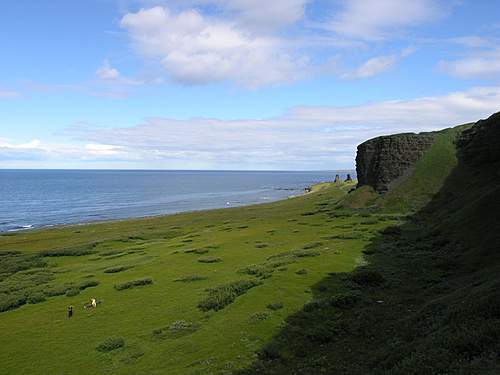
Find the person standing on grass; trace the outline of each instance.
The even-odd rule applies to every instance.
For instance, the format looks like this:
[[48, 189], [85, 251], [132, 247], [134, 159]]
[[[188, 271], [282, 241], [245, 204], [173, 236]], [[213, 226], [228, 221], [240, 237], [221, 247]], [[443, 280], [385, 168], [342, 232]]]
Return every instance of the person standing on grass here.
[[97, 299], [93, 298], [91, 300], [91, 304], [93, 308], [96, 308], [97, 305], [96, 300]]
[[73, 315], [73, 306], [69, 306], [68, 309], [68, 318], [71, 318]]

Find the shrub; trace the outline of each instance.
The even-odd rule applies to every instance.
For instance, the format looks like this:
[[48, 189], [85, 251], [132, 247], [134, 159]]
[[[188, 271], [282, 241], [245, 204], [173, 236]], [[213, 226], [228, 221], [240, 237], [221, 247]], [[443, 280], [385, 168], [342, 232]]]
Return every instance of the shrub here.
[[400, 227], [396, 226], [390, 226], [388, 227], [383, 229], [379, 232], [383, 235], [390, 236], [397, 236], [401, 235], [402, 231]]
[[103, 271], [105, 273], [117, 273], [122, 272], [130, 268], [131, 267], [119, 266], [115, 266], [117, 267], [112, 267], [108, 268]]
[[99, 244], [95, 242], [87, 244], [71, 248], [54, 249], [50, 250], [41, 251], [40, 253], [42, 256], [51, 257], [74, 256], [82, 256], [89, 255], [95, 253], [94, 248]]
[[71, 289], [67, 289], [66, 294], [67, 297], [72, 297], [78, 295], [80, 292], [81, 291], [77, 288], [69, 288]]
[[69, 288], [67, 285], [65, 286], [53, 286], [43, 290], [44, 295], [48, 297], [58, 296], [66, 294], [66, 293]]
[[274, 311], [282, 309], [284, 307], [283, 303], [279, 302], [275, 302], [267, 305], [267, 308]]
[[261, 249], [263, 248], [267, 248], [269, 245], [265, 243], [257, 243], [256, 245], [255, 243], [255, 248]]
[[265, 311], [261, 312], [257, 312], [251, 315], [249, 319], [251, 323], [256, 323], [261, 321], [266, 320], [269, 318], [269, 313]]
[[5, 295], [0, 295], [0, 312], [3, 312], [15, 309], [25, 304], [27, 300], [25, 296], [21, 294], [17, 295], [3, 294]]
[[144, 278], [146, 279], [140, 279], [127, 282], [119, 284], [117, 284], [113, 287], [118, 291], [119, 291], [136, 287], [138, 287], [153, 284], [153, 280], [149, 278]]
[[79, 290], [84, 290], [88, 288], [98, 286], [99, 284], [99, 282], [95, 280], [87, 280], [89, 281], [85, 281], [79, 284], [78, 287]]
[[200, 249], [189, 249], [184, 251], [184, 253], [189, 254], [191, 253], [201, 255], [206, 254], [210, 251], [208, 249], [202, 248]]
[[176, 282], [192, 282], [206, 280], [208, 279], [208, 277], [199, 275], [189, 275], [173, 280]]
[[302, 249], [307, 250], [311, 249], [316, 248], [322, 245], [322, 242], [313, 242], [315, 243], [310, 243], [303, 246]]
[[40, 292], [35, 292], [33, 293], [28, 295], [27, 300], [26, 302], [30, 304], [35, 304], [40, 303], [45, 301], [46, 299], [44, 294]]
[[308, 257], [314, 257], [322, 255], [318, 251], [304, 250], [297, 250], [292, 252], [292, 255], [299, 258]]
[[295, 272], [298, 275], [304, 275], [308, 273], [306, 269], [300, 269]]
[[96, 347], [96, 350], [103, 353], [110, 352], [114, 350], [118, 349], [124, 346], [125, 344], [124, 340], [121, 338], [109, 338]]
[[385, 280], [384, 278], [378, 271], [366, 269], [359, 269], [351, 275], [351, 280], [356, 283], [363, 286], [378, 286], [382, 284]]
[[252, 288], [261, 284], [259, 282], [251, 280], [239, 280], [231, 283], [220, 285], [214, 288], [208, 290], [208, 295], [206, 298], [199, 302], [198, 307], [201, 310], [206, 312], [211, 310], [218, 311], [232, 303], [237, 297], [242, 295]]
[[215, 257], [203, 257], [198, 259], [198, 262], [203, 263], [217, 263], [222, 262], [222, 259]]

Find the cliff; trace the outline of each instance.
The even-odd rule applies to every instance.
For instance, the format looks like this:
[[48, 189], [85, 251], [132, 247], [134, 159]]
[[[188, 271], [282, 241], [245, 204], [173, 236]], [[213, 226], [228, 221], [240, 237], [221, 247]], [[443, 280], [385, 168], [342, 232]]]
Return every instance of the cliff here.
[[411, 173], [412, 167], [424, 154], [427, 149], [434, 143], [434, 135], [431, 133], [425, 133], [417, 134], [409, 133], [395, 135], [378, 137], [367, 141], [358, 146], [356, 160], [356, 167], [358, 179], [358, 187], [366, 185], [372, 186], [374, 190], [380, 193], [384, 193], [390, 190], [396, 186], [407, 176]]

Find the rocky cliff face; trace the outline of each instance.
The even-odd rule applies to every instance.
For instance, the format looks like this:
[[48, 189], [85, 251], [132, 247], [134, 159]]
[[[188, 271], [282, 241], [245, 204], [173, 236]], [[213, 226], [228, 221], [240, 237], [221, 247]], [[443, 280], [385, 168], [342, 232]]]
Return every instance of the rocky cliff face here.
[[434, 141], [434, 136], [430, 133], [422, 133], [420, 134], [402, 134], [378, 137], [367, 141], [358, 146], [356, 161], [356, 167], [358, 179], [358, 186], [368, 185], [373, 187], [377, 192], [382, 193], [386, 192], [393, 188], [409, 174], [415, 162], [419, 160]]

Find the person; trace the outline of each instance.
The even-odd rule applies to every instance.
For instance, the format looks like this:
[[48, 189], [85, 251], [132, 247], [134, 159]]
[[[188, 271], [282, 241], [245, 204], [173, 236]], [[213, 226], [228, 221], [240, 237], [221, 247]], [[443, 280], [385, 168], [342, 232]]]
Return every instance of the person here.
[[71, 318], [73, 315], [73, 306], [69, 306], [68, 309], [68, 318]]
[[91, 306], [94, 308], [96, 308], [97, 304], [96, 300], [97, 299], [93, 298], [91, 300]]

